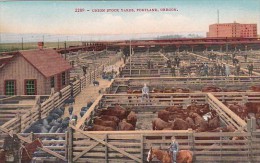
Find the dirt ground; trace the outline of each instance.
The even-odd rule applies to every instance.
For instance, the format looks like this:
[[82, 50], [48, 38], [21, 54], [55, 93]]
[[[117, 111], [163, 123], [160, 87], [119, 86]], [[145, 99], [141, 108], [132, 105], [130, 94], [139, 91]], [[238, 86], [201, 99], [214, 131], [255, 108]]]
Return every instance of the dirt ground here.
[[[108, 87], [108, 85], [112, 82], [107, 80], [101, 79], [100, 78], [96, 80], [99, 81], [99, 86], [93, 86], [93, 84], [88, 85], [82, 92], [75, 97], [75, 103], [73, 106], [74, 110], [73, 111], [73, 115], [78, 115], [78, 120], [81, 118], [79, 114], [80, 114], [81, 108], [87, 105], [87, 103], [91, 101], [94, 102], [97, 97], [99, 96], [99, 92], [98, 92], [100, 89], [104, 89]], [[113, 66], [117, 72], [118, 70], [118, 68], [123, 65], [123, 61], [118, 61], [117, 63], [113, 65]], [[65, 109], [64, 117], [68, 117], [69, 115], [69, 114], [68, 110], [69, 106], [66, 106]]]
[[[152, 121], [155, 118], [157, 118], [157, 113], [147, 112], [140, 112], [137, 114], [137, 118], [136, 129], [134, 130], [152, 130]], [[151, 123], [147, 123], [147, 122], [151, 122]]]

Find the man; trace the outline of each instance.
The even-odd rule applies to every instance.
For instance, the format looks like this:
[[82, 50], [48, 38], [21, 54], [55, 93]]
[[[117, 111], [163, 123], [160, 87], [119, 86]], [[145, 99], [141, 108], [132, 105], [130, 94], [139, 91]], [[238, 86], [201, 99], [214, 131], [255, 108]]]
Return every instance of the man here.
[[248, 68], [248, 72], [249, 76], [252, 76], [253, 66], [253, 64], [248, 64], [247, 67]]
[[142, 102], [144, 97], [145, 97], [149, 99], [149, 89], [145, 83], [144, 86], [142, 89]]
[[179, 56], [176, 56], [175, 58], [175, 62], [178, 68], [179, 68], [180, 63], [180, 59]]
[[204, 66], [203, 70], [204, 68], [204, 75], [207, 76], [208, 76], [208, 66], [205, 62]]
[[240, 70], [240, 65], [238, 64], [236, 64], [236, 75], [239, 76]]
[[151, 69], [151, 59], [149, 59], [147, 63], [148, 70], [149, 69]]
[[251, 62], [251, 66], [250, 64], [248, 70], [249, 68], [249, 76], [252, 76], [253, 68], [253, 64]]
[[166, 63], [167, 64], [167, 68], [171, 68], [171, 61], [168, 59]]
[[247, 62], [247, 54], [246, 52], [244, 56], [245, 62]]
[[226, 70], [226, 68], [224, 64], [222, 64], [222, 69], [221, 67], [222, 75], [223, 76], [227, 75], [225, 74]]
[[85, 65], [83, 66], [82, 67], [82, 68], [84, 76], [86, 75], [86, 71], [87, 67]]
[[227, 78], [230, 74], [230, 69], [228, 64], [226, 64], [225, 67], [225, 74]]
[[172, 76], [176, 76], [175, 70], [175, 66], [172, 65], [171, 70]]
[[179, 145], [174, 136], [173, 135], [171, 139], [172, 141], [172, 142], [169, 148], [170, 152], [172, 152], [172, 163], [176, 163], [177, 161], [177, 154], [179, 150]]

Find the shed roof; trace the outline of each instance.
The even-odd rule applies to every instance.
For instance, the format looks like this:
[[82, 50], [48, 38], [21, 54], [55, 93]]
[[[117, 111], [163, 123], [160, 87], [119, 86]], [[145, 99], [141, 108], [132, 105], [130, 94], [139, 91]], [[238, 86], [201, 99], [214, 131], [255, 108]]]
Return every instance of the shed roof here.
[[34, 67], [42, 74], [46, 77], [50, 77], [57, 74], [61, 73], [68, 70], [72, 68], [70, 64], [64, 59], [61, 57], [59, 53], [58, 53], [53, 49], [37, 49], [35, 50], [27, 50], [19, 51], [19, 54], [23, 57]]

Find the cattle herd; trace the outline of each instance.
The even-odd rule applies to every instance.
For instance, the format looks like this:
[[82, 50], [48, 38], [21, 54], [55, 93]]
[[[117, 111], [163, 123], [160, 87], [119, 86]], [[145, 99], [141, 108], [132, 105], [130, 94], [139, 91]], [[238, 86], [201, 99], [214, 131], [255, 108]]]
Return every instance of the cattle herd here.
[[[37, 133], [65, 133], [66, 130], [67, 132], [67, 127], [68, 127], [70, 123], [77, 123], [78, 117], [76, 114], [73, 114], [74, 109], [72, 104], [71, 103], [68, 109], [69, 113], [69, 116], [64, 117], [65, 105], [59, 108], [55, 108], [51, 111], [50, 112], [47, 117], [40, 120], [34, 123], [28, 128], [23, 132], [25, 133], [32, 133], [30, 132]], [[83, 117], [84, 115], [93, 103], [94, 102], [88, 102], [86, 107], [82, 107], [80, 113], [79, 112], [80, 117]]]
[[183, 108], [183, 106], [179, 105], [171, 106], [159, 111], [158, 114], [158, 118], [155, 118], [152, 122], [152, 126], [153, 130], [186, 130], [190, 128], [196, 131], [197, 132], [203, 132], [215, 130], [217, 128], [221, 125], [219, 117], [215, 111], [209, 109], [209, 105], [207, 104], [197, 104], [194, 100], [191, 105], [190, 104], [187, 108]]
[[[208, 104], [199, 104], [195, 101], [192, 101], [190, 105], [185, 108], [183, 106], [179, 105], [170, 106], [157, 112], [157, 118], [154, 118], [151, 123], [153, 130], [184, 130], [191, 129], [197, 132], [217, 132], [221, 131], [226, 132], [234, 132], [237, 130], [231, 126], [227, 126], [221, 122], [220, 118], [216, 111], [211, 109]], [[91, 121], [86, 121], [84, 131], [118, 131], [135, 130], [137, 121], [137, 113], [128, 108], [126, 109], [121, 106], [117, 104], [113, 107], [110, 107], [106, 109], [97, 109], [95, 115]], [[248, 102], [243, 106], [236, 103], [229, 103], [224, 102], [227, 107], [243, 119], [245, 119], [253, 115], [257, 118], [260, 118], [260, 104], [256, 103]]]
[[[195, 130], [199, 132], [212, 131], [220, 127], [220, 120], [218, 116], [214, 111], [210, 110], [208, 104], [196, 104], [194, 102], [184, 110], [182, 106], [171, 106], [159, 111], [158, 113], [158, 117], [153, 120], [151, 124], [154, 130], [186, 130], [190, 128]], [[98, 110], [96, 113], [97, 116], [93, 118], [92, 125], [86, 126], [84, 130], [91, 131], [104, 131], [127, 130], [135, 130], [137, 120], [137, 116], [135, 112], [131, 111], [131, 109], [125, 109], [119, 105], [115, 105], [117, 106], [106, 109]], [[204, 117], [207, 114], [211, 116], [206, 121]]]
[[242, 119], [245, 120], [248, 118], [253, 117], [257, 118], [256, 119], [256, 128], [260, 129], [260, 103], [251, 102], [247, 102], [243, 105], [236, 102], [230, 103], [224, 102], [225, 105], [232, 111]]
[[32, 132], [35, 133], [64, 133], [69, 125], [70, 118], [68, 117], [62, 118], [62, 117], [64, 114], [65, 107], [59, 107], [61, 108], [56, 108], [51, 111], [47, 117], [36, 122], [23, 132], [28, 133]]
[[115, 106], [110, 108], [99, 110], [97, 110], [96, 115], [96, 117], [94, 117], [91, 123], [93, 123], [90, 125], [85, 127], [84, 130], [89, 131], [108, 131], [125, 130], [123, 131], [130, 130], [135, 130], [137, 119], [137, 115], [132, 111], [128, 109], [126, 109], [118, 105]]

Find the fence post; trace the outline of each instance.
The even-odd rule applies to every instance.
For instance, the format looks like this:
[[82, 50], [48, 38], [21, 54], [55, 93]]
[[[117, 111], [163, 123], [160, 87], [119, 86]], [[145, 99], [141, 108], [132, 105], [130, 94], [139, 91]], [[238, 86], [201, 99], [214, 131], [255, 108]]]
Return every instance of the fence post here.
[[222, 147], [223, 149], [222, 142], [222, 130], [220, 130], [220, 135], [221, 133], [220, 138], [220, 162], [222, 162]]
[[68, 153], [69, 139], [69, 133], [67, 130], [65, 133], [65, 157], [67, 161], [68, 159]]
[[69, 127], [68, 130], [68, 163], [72, 163], [73, 161], [73, 131], [71, 127]]
[[[105, 162], [108, 163], [109, 162], [108, 159], [108, 148], [105, 144]], [[107, 144], [108, 140], [108, 134], [105, 134], [105, 141]]]
[[82, 90], [82, 81], [80, 77], [79, 81], [80, 93]]
[[144, 138], [143, 134], [140, 135], [141, 141], [141, 162], [143, 163], [144, 161], [144, 157], [143, 159], [144, 153]]
[[189, 144], [188, 145], [190, 146], [190, 150], [194, 152], [194, 138], [193, 131], [190, 127], [188, 130], [188, 140], [189, 138], [188, 142]]
[[33, 132], [31, 132], [29, 136], [30, 140], [33, 141], [35, 136]]
[[249, 147], [248, 151], [249, 153], [248, 158], [250, 161], [251, 162], [253, 161], [253, 157], [252, 153], [253, 153], [252, 145], [253, 141], [252, 143], [253, 137], [253, 133], [256, 129], [256, 121], [255, 117], [251, 117], [251, 119], [247, 119], [247, 130], [249, 134], [248, 141], [248, 145]]
[[18, 133], [22, 131], [22, 128], [21, 117], [20, 113], [17, 113], [16, 116], [17, 119], [19, 124], [20, 124], [18, 128], [19, 131], [16, 131], [16, 129], [13, 129]]

